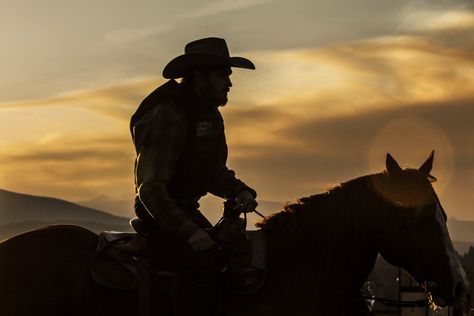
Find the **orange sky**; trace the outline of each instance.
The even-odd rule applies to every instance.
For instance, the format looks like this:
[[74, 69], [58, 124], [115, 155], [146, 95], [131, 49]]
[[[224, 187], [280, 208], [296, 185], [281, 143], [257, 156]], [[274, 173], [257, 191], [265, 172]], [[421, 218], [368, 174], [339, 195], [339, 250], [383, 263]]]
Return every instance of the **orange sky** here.
[[[222, 111], [225, 119], [230, 152], [229, 165], [244, 180], [257, 189], [260, 199], [282, 202], [322, 191], [335, 184], [364, 174], [383, 170], [385, 152], [391, 152], [402, 165], [416, 167], [424, 161], [432, 149], [436, 150], [433, 174], [439, 179], [435, 186], [450, 217], [474, 220], [474, 215], [469, 206], [474, 204], [474, 108], [474, 12], [467, 1], [456, 1], [456, 5], [435, 5], [428, 1], [406, 1], [399, 7], [388, 4], [384, 7], [368, 0], [364, 13], [350, 14], [341, 2], [338, 6], [325, 1], [301, 2], [301, 8], [291, 16], [282, 1], [203, 1], [196, 12], [191, 5], [165, 8], [176, 15], [154, 20], [141, 8], [129, 11], [126, 3], [118, 3], [115, 10], [93, 10], [87, 0], [81, 8], [58, 7], [66, 13], [81, 9], [96, 27], [107, 16], [104, 28], [96, 31], [84, 22], [59, 20], [42, 24], [40, 19], [50, 16], [47, 12], [34, 13], [18, 6], [11, 9], [19, 18], [5, 20], [12, 25], [4, 37], [11, 39], [10, 46], [3, 44], [8, 58], [2, 61], [7, 76], [1, 79], [0, 122], [0, 188], [21, 192], [58, 197], [73, 201], [87, 200], [103, 194], [119, 199], [133, 200], [133, 151], [128, 128], [129, 118], [141, 100], [163, 80], [159, 75], [167, 61], [181, 53], [185, 43], [192, 39], [207, 36], [220, 36], [227, 39], [232, 54], [248, 57], [257, 65], [257, 71], [236, 70], [232, 76], [233, 85], [229, 103]], [[275, 23], [272, 33], [267, 24], [281, 17], [287, 28]], [[127, 13], [132, 16], [127, 22], [120, 20]], [[324, 9], [332, 14], [325, 21]], [[314, 16], [307, 13], [309, 6], [315, 11]], [[62, 25], [68, 36], [56, 28]], [[21, 24], [21, 17], [30, 22]], [[52, 2], [46, 1], [44, 11]]]

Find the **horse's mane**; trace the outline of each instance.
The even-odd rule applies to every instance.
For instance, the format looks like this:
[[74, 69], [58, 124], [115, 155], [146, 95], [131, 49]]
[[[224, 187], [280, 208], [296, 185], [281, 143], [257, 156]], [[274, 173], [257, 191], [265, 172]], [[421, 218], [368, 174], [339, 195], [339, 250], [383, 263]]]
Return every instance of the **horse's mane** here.
[[380, 173], [378, 174], [368, 175], [356, 178], [340, 184], [327, 190], [326, 192], [305, 197], [299, 199], [295, 202], [284, 205], [284, 210], [269, 216], [255, 225], [260, 228], [267, 230], [275, 229], [281, 227], [283, 223], [288, 223], [291, 219], [300, 218], [302, 222], [311, 225], [314, 221], [314, 217], [319, 217], [318, 215], [329, 212], [334, 213], [348, 213], [350, 209], [353, 209], [355, 204], [371, 206], [369, 205], [376, 203], [376, 199], [367, 199], [367, 190], [369, 190], [371, 183], [370, 179], [373, 177], [383, 176], [387, 173]]

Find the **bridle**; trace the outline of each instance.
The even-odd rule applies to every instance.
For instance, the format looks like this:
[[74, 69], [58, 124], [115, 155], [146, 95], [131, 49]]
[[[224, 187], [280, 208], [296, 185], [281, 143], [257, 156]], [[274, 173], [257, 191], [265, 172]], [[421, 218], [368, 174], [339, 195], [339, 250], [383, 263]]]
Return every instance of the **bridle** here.
[[[411, 307], [420, 307], [435, 306], [433, 299], [429, 291], [425, 286], [425, 292], [428, 298], [420, 300], [396, 300], [384, 298], [376, 297], [367, 293], [361, 292], [360, 295], [361, 299], [377, 301], [388, 307], [395, 307], [399, 308], [406, 307], [404, 308]], [[256, 210], [252, 211], [265, 220], [266, 218], [265, 216]], [[247, 213], [243, 213], [244, 217], [245, 227], [247, 223]]]
[[[428, 286], [428, 282], [424, 282], [422, 287], [425, 291], [426, 297], [425, 299], [417, 300], [400, 300], [377, 297], [366, 292], [360, 292], [360, 298], [367, 300], [376, 301], [388, 307], [404, 308], [411, 307], [429, 307], [433, 310], [439, 309], [435, 303], [431, 291], [430, 286]], [[448, 219], [444, 210], [441, 206], [438, 198], [435, 194], [435, 199], [434, 203], [440, 210], [445, 221]]]
[[388, 307], [422, 307], [431, 306], [432, 302], [431, 295], [428, 291], [427, 294], [428, 298], [421, 300], [396, 300], [384, 298], [376, 297], [366, 293], [361, 293], [360, 296], [362, 299], [369, 300], [377, 301]]

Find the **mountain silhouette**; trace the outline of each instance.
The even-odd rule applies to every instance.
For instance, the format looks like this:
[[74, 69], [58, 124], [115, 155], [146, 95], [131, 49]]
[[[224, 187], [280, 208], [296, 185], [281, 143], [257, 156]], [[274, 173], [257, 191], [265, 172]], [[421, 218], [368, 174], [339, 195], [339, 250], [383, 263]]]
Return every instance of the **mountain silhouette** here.
[[449, 218], [447, 224], [451, 239], [462, 242], [474, 242], [474, 221], [459, 220], [455, 218]]
[[125, 217], [130, 217], [134, 216], [134, 208], [133, 210], [134, 202], [134, 198], [133, 194], [116, 197], [111, 197], [107, 195], [103, 194], [88, 200], [83, 200], [75, 202], [79, 205], [94, 209], [104, 210], [115, 215]]
[[[42, 226], [54, 224], [72, 224], [81, 226], [97, 232], [104, 230], [131, 231], [128, 222], [130, 218], [111, 214], [125, 199], [115, 199], [105, 196], [100, 196], [95, 199], [81, 203], [91, 206], [83, 206], [60, 199], [12, 192], [0, 188], [0, 240], [10, 237], [16, 234]], [[451, 238], [456, 248], [461, 254], [467, 252], [470, 246], [474, 246], [474, 221], [466, 221], [449, 218], [447, 223]], [[216, 222], [222, 214], [222, 199], [208, 199], [204, 198], [201, 202], [201, 208], [211, 221]], [[279, 202], [260, 200], [258, 208], [265, 216], [283, 210], [283, 203]], [[261, 219], [256, 214], [249, 214], [249, 229], [253, 229], [252, 223]]]
[[38, 196], [12, 192], [0, 189], [0, 240], [10, 237], [19, 233], [43, 226], [55, 224], [71, 224], [81, 226], [97, 232], [104, 230], [110, 230], [129, 231], [130, 229], [128, 222], [130, 218], [116, 216], [100, 210], [82, 206], [63, 200], [55, 198]]

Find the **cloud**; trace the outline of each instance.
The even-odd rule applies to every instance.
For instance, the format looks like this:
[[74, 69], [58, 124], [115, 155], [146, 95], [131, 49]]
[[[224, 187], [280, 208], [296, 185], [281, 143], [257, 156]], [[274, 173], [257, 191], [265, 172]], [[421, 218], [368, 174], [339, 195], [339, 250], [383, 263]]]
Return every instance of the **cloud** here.
[[[244, 180], [257, 189], [261, 199], [282, 201], [320, 192], [342, 181], [383, 169], [385, 152], [390, 151], [403, 165], [418, 166], [432, 149], [436, 149], [434, 176], [439, 178], [437, 189], [450, 214], [460, 218], [473, 218], [465, 206], [473, 203], [470, 192], [474, 185], [472, 107], [474, 100], [473, 52], [474, 37], [471, 29], [443, 22], [445, 26], [426, 30], [406, 29], [395, 35], [378, 28], [375, 33], [385, 35], [367, 38], [371, 33], [351, 33], [352, 40], [324, 45], [313, 39], [325, 32], [310, 32], [284, 40], [280, 47], [273, 36], [262, 37], [260, 32], [247, 33], [251, 39], [239, 38], [228, 42], [232, 51], [240, 51], [256, 63], [257, 71], [236, 70], [232, 76], [233, 84], [229, 104], [223, 109], [229, 146], [229, 165]], [[82, 200], [106, 193], [114, 196], [128, 191], [133, 198], [133, 151], [128, 130], [128, 120], [142, 99], [164, 80], [156, 76], [116, 82], [100, 88], [78, 90], [38, 100], [5, 103], [1, 105], [0, 130], [2, 134], [0, 160], [0, 187], [76, 200]], [[230, 18], [229, 30], [252, 28], [252, 23], [273, 25], [272, 20], [250, 21], [266, 15], [260, 5], [237, 26], [240, 10], [223, 12], [209, 19], [209, 28], [219, 25], [226, 29], [225, 19]], [[296, 29], [289, 29], [283, 36], [291, 35], [316, 17], [336, 11], [337, 4], [326, 2], [326, 7], [310, 3], [290, 8], [288, 4], [277, 1], [271, 5], [277, 10], [287, 9], [289, 13], [307, 9]], [[143, 41], [157, 40], [182, 46], [182, 38], [178, 36], [168, 42], [151, 27], [149, 32], [141, 32]], [[390, 4], [388, 8], [378, 3], [372, 10], [381, 12], [380, 19], [397, 10], [399, 4]], [[373, 11], [358, 13], [346, 22], [345, 27], [373, 15]], [[274, 25], [272, 32], [288, 26], [289, 19]], [[363, 7], [374, 2], [368, 1], [350, 5]], [[313, 6], [322, 9], [315, 13], [308, 10]], [[205, 21], [194, 21], [194, 26], [201, 26]], [[344, 39], [331, 33], [327, 38]], [[184, 25], [176, 34], [180, 34], [189, 25]], [[195, 28], [191, 32], [202, 33], [203, 29]], [[334, 32], [348, 32], [343, 29]]]
[[[0, 16], [5, 25], [0, 32], [7, 45], [3, 48], [1, 66], [4, 79], [0, 86], [2, 101], [48, 98], [64, 91], [90, 89], [135, 77], [158, 75], [167, 62], [182, 52], [185, 44], [194, 39], [209, 36], [220, 36], [227, 39], [232, 53], [277, 50], [316, 48], [344, 42], [376, 37], [398, 35], [409, 31], [399, 29], [410, 10], [420, 12], [440, 11], [437, 1], [416, 1], [416, 7], [411, 0], [395, 1], [365, 0], [352, 2], [327, 0], [293, 2], [276, 0], [177, 1], [161, 2], [146, 0], [141, 6], [124, 1], [115, 4], [113, 11], [104, 3], [93, 3], [97, 10], [91, 10], [87, 1], [72, 5], [60, 4], [47, 0], [34, 10], [26, 10], [21, 3], [9, 5], [9, 10], [3, 10]], [[468, 12], [470, 0], [458, 1], [443, 1], [442, 10]]]
[[472, 28], [473, 24], [473, 16], [474, 8], [472, 1], [464, 0], [416, 0], [408, 2], [399, 15], [400, 18], [399, 31], [406, 32], [432, 32], [467, 29]]
[[[290, 122], [285, 126], [275, 131], [273, 136], [275, 140], [282, 138], [290, 141], [265, 143], [250, 146], [236, 145], [230, 138], [230, 166], [236, 169], [239, 175], [258, 189], [260, 198], [272, 200], [289, 200], [306, 195], [325, 191], [328, 187], [361, 175], [384, 170], [385, 154], [390, 151], [398, 160], [402, 166], [419, 167], [433, 148], [436, 152], [433, 174], [439, 178], [437, 189], [446, 205], [450, 209], [450, 213], [462, 218], [470, 218], [469, 210], [458, 202], [452, 203], [463, 194], [462, 201], [474, 202], [467, 192], [474, 184], [467, 175], [474, 167], [474, 141], [468, 135], [474, 135], [474, 129], [468, 118], [474, 117], [473, 99], [463, 100], [433, 104], [412, 104], [408, 107], [376, 110], [356, 115], [328, 118], [324, 119], [312, 118]], [[250, 130], [256, 129], [258, 124], [247, 126]], [[242, 151], [251, 154], [243, 155], [234, 154]], [[233, 121], [232, 115], [227, 115], [226, 120]], [[269, 118], [265, 124], [273, 124]]]
[[53, 107], [78, 108], [98, 113], [124, 121], [128, 121], [144, 97], [165, 81], [155, 77], [139, 78], [131, 79], [101, 88], [66, 92], [50, 98], [43, 99], [19, 101], [0, 103], [0, 110], [38, 108]]
[[185, 13], [180, 16], [182, 18], [203, 18], [215, 15], [253, 8], [253, 7], [273, 2], [275, 0], [223, 0], [219, 1], [212, 1], [198, 7]]
[[[138, 6], [132, 2], [118, 1], [112, 11], [107, 3], [94, 3], [95, 10], [90, 10], [92, 1], [83, 1], [73, 5], [51, 1], [43, 1], [40, 6], [29, 6], [27, 10], [22, 3], [11, 3], [8, 8], [0, 13], [0, 17], [5, 25], [0, 32], [6, 45], [2, 50], [1, 68], [4, 79], [0, 86], [0, 93], [3, 101], [26, 99], [47, 98], [60, 92], [77, 89], [89, 89], [129, 78], [159, 74], [167, 61], [182, 52], [185, 43], [197, 38], [208, 36], [221, 36], [227, 39], [232, 52], [236, 53], [267, 50], [280, 50], [324, 47], [331, 44], [383, 36], [399, 35], [409, 30], [398, 28], [407, 18], [420, 21], [420, 16], [409, 17], [410, 12], [458, 12], [454, 18], [447, 18], [448, 22], [433, 21], [428, 24], [453, 25], [450, 21], [466, 14], [472, 6], [470, 0], [456, 1], [381, 1], [377, 0], [345, 1], [326, 0], [293, 2], [281, 0], [169, 1], [165, 2], [147, 0]], [[431, 18], [421, 15], [423, 19]]]
[[77, 201], [85, 196], [94, 196], [99, 192], [110, 192], [117, 195], [128, 191], [131, 195], [133, 188], [133, 148], [129, 139], [114, 136], [102, 137], [68, 136], [66, 137], [57, 137], [48, 141], [10, 146], [7, 151], [3, 150], [0, 156], [0, 177], [3, 183], [12, 190], [50, 196], [53, 191], [55, 196]]
[[[437, 150], [434, 174], [440, 179], [437, 187], [447, 205], [452, 207], [451, 213], [464, 218], [472, 217], [464, 206], [471, 202], [467, 188], [474, 184], [463, 186], [465, 176], [472, 168], [473, 129], [468, 118], [474, 117], [471, 107], [474, 100], [472, 69], [473, 55], [469, 48], [473, 43], [469, 30], [455, 30], [451, 35], [464, 40], [452, 44], [443, 31], [426, 34], [392, 36], [337, 44], [325, 48], [296, 50], [281, 52], [261, 52], [255, 55], [261, 71], [269, 73], [265, 80], [258, 78], [255, 88], [251, 79], [244, 82], [246, 95], [237, 97], [238, 104], [242, 104], [242, 112], [235, 118], [230, 110], [226, 118], [229, 126], [230, 162], [244, 179], [255, 185], [264, 199], [287, 199], [323, 191], [330, 186], [365, 173], [383, 169], [385, 152], [390, 152], [400, 159], [401, 164], [415, 167], [422, 163], [432, 149]], [[258, 109], [255, 115], [249, 110], [244, 104], [252, 104]], [[247, 74], [239, 74], [239, 81], [253, 77]], [[258, 117], [255, 123], [245, 118]], [[272, 117], [274, 111], [281, 114]], [[246, 125], [238, 124], [241, 119]]]
[[474, 13], [464, 10], [442, 10], [438, 11], [429, 11], [421, 12], [417, 11], [408, 13], [405, 18], [401, 26], [401, 29], [407, 31], [455, 31], [472, 29], [474, 26]]
[[168, 25], [154, 25], [152, 26], [138, 28], [118, 29], [104, 35], [104, 39], [103, 39], [105, 43], [114, 46], [119, 46], [132, 45], [136, 43], [147, 39], [154, 36], [165, 33], [172, 32], [172, 27]]

